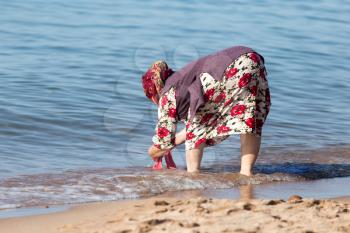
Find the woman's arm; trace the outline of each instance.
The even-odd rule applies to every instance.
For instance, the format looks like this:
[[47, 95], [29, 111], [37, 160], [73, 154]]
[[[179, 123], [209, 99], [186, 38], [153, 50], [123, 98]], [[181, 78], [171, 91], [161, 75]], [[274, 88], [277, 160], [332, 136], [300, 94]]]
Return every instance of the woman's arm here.
[[151, 146], [150, 146], [148, 150], [148, 154], [152, 157], [152, 159], [163, 156], [171, 150], [166, 150], [160, 149], [153, 145]]
[[176, 146], [180, 145], [184, 143], [186, 139], [186, 128], [184, 128], [184, 129], [180, 131], [180, 132], [176, 134], [175, 141], [175, 146]]
[[[164, 150], [160, 149], [153, 145], [148, 149], [148, 151], [149, 155], [153, 158], [159, 157], [163, 156], [171, 150]], [[186, 128], [180, 131], [180, 132], [176, 134], [175, 141], [175, 146], [176, 146], [180, 145], [184, 143], [186, 139]]]
[[167, 153], [174, 147], [176, 146], [176, 139], [179, 134], [180, 137], [179, 144], [181, 144], [183, 140], [182, 139], [182, 132], [176, 134], [177, 125], [178, 121], [176, 111], [176, 105], [175, 90], [172, 88], [160, 98], [158, 108], [158, 120], [156, 130], [156, 134], [152, 137], [153, 144], [148, 150], [148, 154], [153, 158], [164, 156]]

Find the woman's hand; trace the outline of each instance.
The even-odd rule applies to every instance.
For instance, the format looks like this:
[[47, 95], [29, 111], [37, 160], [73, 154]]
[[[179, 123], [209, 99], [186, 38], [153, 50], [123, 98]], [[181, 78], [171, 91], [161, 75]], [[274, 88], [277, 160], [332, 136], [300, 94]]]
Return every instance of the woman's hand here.
[[153, 170], [161, 170], [162, 168], [162, 161], [163, 157], [165, 158], [167, 169], [176, 169], [176, 165], [172, 157], [172, 155], [170, 151], [168, 150], [165, 154], [164, 156], [156, 157], [154, 157], [151, 155], [154, 161], [154, 163], [152, 167]]
[[151, 157], [153, 159], [164, 156], [166, 154], [171, 150], [164, 150], [160, 149], [153, 145], [149, 147], [148, 152], [148, 153]]

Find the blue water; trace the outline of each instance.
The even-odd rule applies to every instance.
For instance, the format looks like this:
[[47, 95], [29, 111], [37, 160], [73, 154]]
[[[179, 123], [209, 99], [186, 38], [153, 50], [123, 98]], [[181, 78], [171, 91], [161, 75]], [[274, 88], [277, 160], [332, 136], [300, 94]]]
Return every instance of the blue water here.
[[[77, 0], [73, 1], [63, 0], [0, 1], [0, 179], [15, 177], [22, 174], [53, 173], [62, 172], [68, 169], [142, 167], [152, 165], [146, 151], [151, 142], [156, 120], [156, 109], [144, 96], [140, 83], [140, 76], [154, 60], [165, 59], [175, 71], [195, 58], [235, 45], [244, 45], [252, 47], [265, 56], [272, 99], [272, 108], [264, 129], [262, 153], [275, 152], [277, 160], [292, 159], [280, 157], [287, 151], [292, 151], [343, 146], [348, 146], [350, 139], [350, 84], [349, 80], [350, 42], [350, 5], [344, 0], [322, 1], [220, 1], [165, 1], [153, 0], [147, 1]], [[239, 160], [239, 142], [236, 136], [217, 147], [209, 149], [203, 161], [205, 166]], [[183, 147], [175, 151], [175, 160], [180, 166], [184, 164]], [[265, 162], [263, 155], [259, 161]]]

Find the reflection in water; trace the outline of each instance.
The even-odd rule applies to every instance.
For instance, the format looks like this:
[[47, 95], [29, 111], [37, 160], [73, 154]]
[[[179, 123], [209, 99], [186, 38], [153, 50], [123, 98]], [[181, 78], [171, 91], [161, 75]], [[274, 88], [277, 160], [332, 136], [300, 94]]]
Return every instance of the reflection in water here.
[[252, 185], [241, 185], [243, 186], [239, 186], [240, 199], [245, 200], [254, 199], [254, 195], [253, 190], [254, 192], [254, 186]]
[[78, 203], [96, 201], [102, 201], [146, 197], [167, 192], [193, 190], [191, 195], [209, 195], [206, 190], [225, 189], [235, 188], [230, 197], [235, 198], [249, 199], [255, 197], [253, 188], [258, 187], [259, 184], [270, 184], [278, 182], [298, 182], [322, 178], [326, 178], [350, 176], [350, 164], [342, 164], [288, 163], [284, 164], [257, 165], [258, 173], [252, 177], [240, 176], [237, 170], [227, 169], [224, 172], [208, 168], [200, 174], [189, 174], [183, 169], [171, 170], [153, 171], [149, 168], [144, 168], [138, 167], [126, 169], [102, 169], [80, 170], [67, 171], [63, 173], [31, 175], [22, 176], [0, 180], [0, 209], [7, 208], [53, 204]]
[[[254, 199], [255, 198], [254, 194], [255, 186], [250, 184], [248, 185], [243, 185], [236, 187], [235, 187], [228, 189], [219, 189], [215, 190], [208, 188], [210, 189], [206, 189], [200, 190], [202, 189], [190, 190], [178, 191], [166, 192], [156, 196], [159, 197], [167, 197], [183, 199], [193, 198], [200, 197], [205, 197], [209, 198], [213, 197], [218, 198], [237, 199], [246, 200]], [[226, 190], [222, 192], [221, 194], [219, 190]]]

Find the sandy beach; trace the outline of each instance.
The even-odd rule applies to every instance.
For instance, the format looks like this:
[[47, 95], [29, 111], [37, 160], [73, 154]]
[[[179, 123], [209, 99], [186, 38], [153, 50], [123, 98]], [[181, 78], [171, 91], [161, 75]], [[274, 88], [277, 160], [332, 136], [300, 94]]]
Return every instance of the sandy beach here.
[[[262, 1], [121, 1], [18, 0], [1, 2], [0, 59], [1, 94], [0, 109], [0, 233], [143, 233], [148, 232], [211, 233], [215, 232], [260, 233], [350, 233], [350, 81], [349, 19], [350, 5], [340, 1], [285, 1], [273, 0], [266, 3]], [[153, 162], [148, 153], [150, 147], [170, 148], [177, 169], [167, 169], [165, 160], [160, 171], [152, 169]], [[255, 161], [244, 154], [259, 154], [250, 177], [240, 175], [241, 165]], [[189, 149], [206, 144], [212, 145], [216, 141], [221, 143], [205, 148], [204, 156], [189, 156]], [[200, 173], [188, 173], [190, 157], [201, 160]], [[246, 46], [264, 57], [248, 55], [251, 50], [224, 50], [235, 46]], [[262, 133], [260, 138], [245, 140], [247, 132]], [[167, 63], [167, 67], [151, 69], [153, 63], [161, 60]]]
[[114, 233], [143, 232], [272, 232], [350, 232], [350, 198], [344, 198], [328, 200], [304, 199], [296, 195], [285, 200], [281, 199], [263, 200], [259, 199], [247, 200], [242, 199], [236, 200], [204, 198], [202, 197], [186, 199], [160, 197], [136, 200], [86, 204], [77, 206], [66, 211], [43, 215], [4, 219], [0, 220], [1, 233], [83, 233]]

